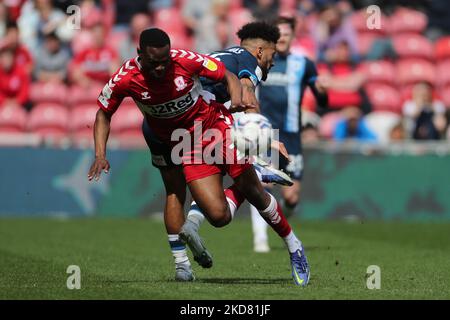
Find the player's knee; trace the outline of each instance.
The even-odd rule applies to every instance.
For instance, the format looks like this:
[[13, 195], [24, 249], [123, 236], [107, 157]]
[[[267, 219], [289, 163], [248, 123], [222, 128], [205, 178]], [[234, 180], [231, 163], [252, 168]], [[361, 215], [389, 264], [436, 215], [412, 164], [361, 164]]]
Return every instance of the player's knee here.
[[228, 207], [224, 205], [222, 206], [217, 206], [213, 209], [213, 213], [210, 216], [210, 222], [213, 226], [218, 228], [223, 227], [230, 223], [232, 218]]

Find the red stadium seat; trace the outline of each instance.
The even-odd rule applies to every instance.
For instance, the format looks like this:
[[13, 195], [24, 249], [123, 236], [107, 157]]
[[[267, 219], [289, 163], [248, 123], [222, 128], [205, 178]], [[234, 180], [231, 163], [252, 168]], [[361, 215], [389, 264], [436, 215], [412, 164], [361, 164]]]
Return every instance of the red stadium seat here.
[[402, 34], [398, 35], [394, 35], [392, 38], [393, 46], [397, 55], [401, 58], [423, 58], [431, 60], [435, 59], [434, 58], [434, 47], [431, 41], [430, 41], [425, 37], [421, 35], [417, 34]]
[[377, 61], [370, 61], [362, 63], [359, 67], [359, 71], [363, 73], [367, 76], [367, 82], [372, 83], [379, 83], [394, 84], [395, 80], [396, 73], [395, 68], [393, 63], [382, 60]]
[[450, 71], [449, 73], [450, 67], [450, 59], [441, 62], [437, 64], [437, 69], [436, 67], [437, 73], [437, 84], [442, 87], [444, 86], [448, 86], [450, 83]]
[[419, 11], [403, 7], [398, 7], [395, 11], [389, 18], [390, 24], [390, 30], [392, 34], [407, 33], [422, 33], [425, 29], [427, 25], [428, 21], [427, 16], [423, 13]]
[[331, 112], [326, 114], [322, 117], [322, 118], [319, 125], [319, 133], [321, 137], [329, 139], [333, 137], [336, 126], [339, 121], [343, 119], [343, 115], [339, 112]]
[[436, 70], [434, 64], [426, 60], [418, 59], [404, 59], [397, 62], [397, 73], [398, 83], [401, 85], [406, 85], [416, 83], [422, 81], [426, 81], [435, 84], [436, 78]]
[[43, 103], [50, 103], [67, 104], [67, 98], [68, 94], [67, 93], [68, 90], [65, 84], [59, 83], [54, 83], [50, 82], [44, 83], [39, 82], [31, 84], [30, 95], [30, 99], [34, 104]]
[[93, 144], [93, 126], [95, 122], [96, 114], [99, 108], [96, 104], [88, 104], [86, 105], [74, 106], [70, 114], [70, 125], [71, 135], [73, 143], [77, 146], [87, 146]]
[[381, 13], [380, 24], [380, 28], [375, 28], [369, 29], [368, 24], [368, 20], [373, 14], [367, 14], [366, 9], [362, 9], [353, 13], [350, 18], [353, 26], [358, 33], [367, 33], [383, 35], [389, 32], [389, 21], [388, 17]]
[[449, 59], [450, 57], [450, 36], [446, 36], [438, 39], [435, 44], [435, 54], [436, 58], [440, 60], [445, 59]]
[[116, 133], [124, 133], [130, 131], [132, 132], [136, 130], [140, 132], [141, 130], [143, 119], [143, 114], [137, 106], [125, 105], [121, 105], [115, 113], [112, 119], [111, 124], [111, 132]]
[[69, 92], [69, 101], [68, 101], [71, 106], [76, 106], [82, 104], [87, 104], [96, 103], [97, 99], [103, 88], [103, 84], [94, 84], [87, 88], [74, 85], [75, 86], [70, 87]]
[[400, 94], [396, 88], [392, 86], [385, 84], [374, 84], [370, 83], [366, 85], [365, 89], [374, 111], [389, 111], [397, 113], [401, 113], [402, 102]]
[[26, 131], [27, 113], [22, 107], [20, 107], [9, 105], [5, 105], [0, 107], [0, 133], [20, 133]]
[[67, 137], [69, 120], [69, 113], [66, 107], [63, 105], [57, 104], [43, 103], [35, 106], [30, 112], [28, 126], [29, 130], [46, 139], [53, 139], [57, 142]]
[[366, 56], [367, 54], [371, 49], [374, 42], [378, 39], [382, 39], [383, 37], [375, 33], [361, 33], [359, 34], [358, 35], [357, 47], [358, 53], [362, 56]]

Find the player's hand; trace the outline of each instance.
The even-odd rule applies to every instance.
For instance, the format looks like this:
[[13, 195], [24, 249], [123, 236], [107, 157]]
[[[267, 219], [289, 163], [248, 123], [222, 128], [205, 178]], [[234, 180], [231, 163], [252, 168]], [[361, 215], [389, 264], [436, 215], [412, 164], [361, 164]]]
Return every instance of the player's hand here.
[[254, 110], [258, 109], [256, 108], [258, 107], [252, 104], [242, 104], [244, 103], [234, 104], [232, 103], [229, 109], [230, 113], [241, 112], [245, 112]]
[[110, 166], [109, 162], [104, 158], [96, 158], [94, 162], [91, 166], [88, 175], [88, 180], [90, 181], [94, 178], [97, 182], [99, 180], [101, 173], [103, 170], [106, 174], [107, 173], [109, 172]]
[[272, 140], [271, 144], [271, 148], [278, 150], [279, 153], [290, 162], [291, 161], [287, 150], [284, 144], [284, 143], [281, 142], [276, 140]]

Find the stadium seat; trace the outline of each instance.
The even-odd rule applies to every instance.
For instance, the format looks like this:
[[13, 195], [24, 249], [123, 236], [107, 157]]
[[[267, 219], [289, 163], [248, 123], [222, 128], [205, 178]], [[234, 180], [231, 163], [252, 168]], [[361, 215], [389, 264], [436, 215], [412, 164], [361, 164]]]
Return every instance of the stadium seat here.
[[367, 126], [371, 131], [375, 133], [379, 141], [379, 142], [386, 143], [390, 141], [390, 132], [393, 127], [401, 121], [401, 117], [399, 114], [387, 111], [374, 111], [369, 114], [364, 118]]
[[424, 36], [417, 34], [402, 34], [398, 35], [393, 35], [392, 40], [393, 46], [399, 58], [423, 58], [431, 60], [435, 59], [434, 58], [434, 47], [431, 41], [430, 41]]
[[49, 103], [66, 104], [67, 102], [68, 90], [65, 84], [48, 82], [46, 83], [38, 82], [31, 84], [30, 95], [30, 99], [33, 103], [37, 104], [42, 103]]
[[398, 7], [393, 14], [389, 18], [390, 31], [393, 35], [401, 33], [415, 33], [419, 34], [423, 32], [427, 25], [428, 21], [427, 16], [423, 13], [419, 11], [403, 7]]
[[69, 112], [64, 105], [51, 103], [42, 103], [37, 105], [31, 110], [28, 121], [28, 129], [45, 139], [51, 139], [57, 142], [59, 142], [67, 137], [69, 120]]
[[438, 63], [436, 68], [437, 72], [437, 82], [436, 80], [437, 85], [441, 87], [450, 85], [450, 71], [449, 73], [450, 67], [450, 59], [448, 59]]
[[371, 15], [366, 12], [366, 9], [362, 9], [354, 12], [350, 17], [352, 25], [359, 34], [363, 33], [367, 33], [383, 35], [389, 33], [389, 20], [387, 16], [381, 13], [381, 17], [380, 21], [381, 27], [377, 28], [368, 29], [368, 19]]
[[72, 141], [74, 145], [80, 147], [85, 147], [93, 144], [93, 126], [95, 122], [96, 114], [99, 107], [95, 104], [84, 104], [86, 105], [74, 106], [70, 114], [70, 128]]
[[421, 59], [402, 59], [397, 62], [397, 69], [396, 69], [398, 84], [402, 85], [406, 85], [416, 83], [420, 81], [427, 81], [431, 83], [431, 84], [435, 84], [436, 80], [436, 72], [434, 64], [429, 61]]
[[438, 60], [446, 59], [450, 59], [450, 36], [445, 36], [447, 37], [442, 37], [437, 40], [435, 44], [435, 55]]
[[137, 106], [127, 105], [121, 105], [116, 112], [113, 117], [111, 123], [111, 133], [122, 133], [138, 131], [141, 132], [141, 130], [143, 119], [143, 115]]
[[72, 106], [89, 103], [96, 103], [97, 99], [103, 88], [103, 85], [98, 83], [99, 84], [94, 84], [87, 88], [82, 87], [74, 85], [69, 88], [69, 95], [68, 103]]
[[15, 106], [9, 105], [0, 106], [0, 133], [20, 133], [26, 131], [27, 113], [23, 108]]
[[367, 55], [367, 54], [371, 49], [374, 42], [378, 39], [382, 39], [383, 37], [378, 34], [374, 33], [361, 33], [359, 34], [358, 35], [357, 48], [359, 55], [363, 56], [363, 57]]
[[371, 103], [373, 111], [389, 111], [394, 112], [400, 114], [401, 112], [402, 102], [401, 97], [399, 91], [395, 87], [385, 84], [370, 83], [365, 86], [366, 92]]
[[325, 114], [322, 118], [320, 122], [319, 129], [319, 133], [321, 137], [328, 139], [332, 138], [337, 124], [342, 118], [343, 120], [343, 115], [339, 112], [332, 112]]
[[384, 83], [392, 85], [395, 83], [395, 77], [396, 77], [394, 64], [388, 61], [382, 60], [378, 60], [376, 61], [368, 61], [361, 64], [358, 68], [359, 71], [363, 73], [367, 76], [367, 82], [372, 83]]

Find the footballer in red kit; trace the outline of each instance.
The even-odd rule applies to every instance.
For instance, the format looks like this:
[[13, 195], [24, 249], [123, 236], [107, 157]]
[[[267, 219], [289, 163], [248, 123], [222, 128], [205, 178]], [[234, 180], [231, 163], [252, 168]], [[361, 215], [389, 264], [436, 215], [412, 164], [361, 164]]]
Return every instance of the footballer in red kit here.
[[[202, 124], [203, 131], [209, 128], [219, 129], [224, 137], [232, 122], [231, 114], [223, 105], [215, 102], [212, 94], [202, 89], [199, 77], [205, 77], [217, 82], [225, 80], [226, 67], [222, 63], [210, 57], [189, 51], [172, 49], [170, 53], [171, 61], [164, 76], [160, 78], [154, 78], [141, 72], [142, 66], [138, 57], [125, 62], [104, 87], [97, 101], [99, 107], [109, 114], [113, 114], [125, 97], [131, 97], [143, 113], [146, 120], [154, 133], [160, 140], [168, 145], [173, 145], [179, 142], [170, 140], [175, 129], [185, 129], [191, 133], [194, 133], [194, 120]], [[184, 174], [187, 182], [224, 171], [223, 165], [205, 165], [194, 163], [195, 149], [193, 148], [191, 152], [183, 155]], [[225, 167], [232, 178], [237, 176], [249, 167], [247, 165], [231, 165]], [[202, 150], [209, 144], [208, 139], [200, 139], [203, 141]]]
[[[212, 144], [222, 143], [218, 161], [211, 163], [203, 160], [197, 161], [195, 148], [189, 150], [181, 149], [184, 178], [177, 166], [172, 166], [164, 170], [160, 169], [167, 194], [164, 214], [169, 240], [176, 265], [176, 280], [191, 281], [194, 277], [183, 245], [188, 244], [197, 262], [203, 267], [212, 267], [212, 259], [200, 240], [198, 229], [189, 227], [195, 222], [184, 223], [183, 205], [185, 200], [185, 189], [187, 185], [196, 204], [211, 224], [216, 227], [222, 227], [230, 223], [236, 211], [246, 199], [257, 208], [263, 218], [286, 243], [289, 251], [292, 269], [292, 275], [296, 284], [304, 286], [309, 282], [309, 268], [301, 241], [296, 237], [273, 196], [265, 191], [252, 165], [237, 162], [236, 150], [227, 137], [233, 121], [230, 112], [245, 111], [256, 107], [242, 103], [242, 88], [238, 77], [226, 69], [222, 63], [210, 57], [186, 50], [170, 50], [170, 37], [162, 30], [154, 28], [142, 31], [140, 38], [137, 58], [127, 61], [113, 76], [104, 87], [98, 99], [99, 108], [94, 126], [95, 160], [88, 173], [88, 180], [98, 180], [102, 171], [108, 172], [110, 167], [106, 157], [106, 148], [110, 127], [111, 118], [123, 99], [128, 96], [133, 98], [145, 117], [144, 123], [163, 144], [174, 148], [177, 144], [172, 141], [172, 135], [177, 130], [186, 130], [184, 136], [196, 145], [196, 129], [201, 126], [201, 135], [211, 129], [221, 135], [212, 141], [201, 138], [201, 154]], [[225, 82], [230, 96], [231, 104], [229, 111], [221, 104], [214, 101], [214, 95], [202, 89], [199, 77], [205, 77], [218, 82]], [[234, 185], [223, 190], [223, 173], [227, 173], [234, 179]], [[275, 43], [271, 42], [265, 50], [272, 57], [275, 49]], [[232, 149], [231, 163], [227, 154]]]

